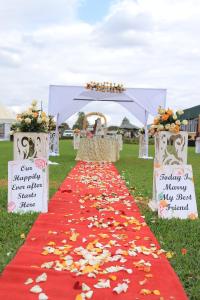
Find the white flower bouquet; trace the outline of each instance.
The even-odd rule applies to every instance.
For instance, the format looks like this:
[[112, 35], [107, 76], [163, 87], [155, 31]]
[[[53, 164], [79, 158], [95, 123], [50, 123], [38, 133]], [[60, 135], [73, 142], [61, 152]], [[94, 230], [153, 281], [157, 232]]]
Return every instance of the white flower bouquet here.
[[15, 133], [16, 132], [42, 132], [47, 133], [49, 130], [49, 118], [46, 114], [46, 113], [38, 109], [37, 105], [37, 101], [34, 100], [28, 110], [22, 113], [17, 115], [17, 117], [16, 121], [12, 124], [10, 133], [11, 135]]

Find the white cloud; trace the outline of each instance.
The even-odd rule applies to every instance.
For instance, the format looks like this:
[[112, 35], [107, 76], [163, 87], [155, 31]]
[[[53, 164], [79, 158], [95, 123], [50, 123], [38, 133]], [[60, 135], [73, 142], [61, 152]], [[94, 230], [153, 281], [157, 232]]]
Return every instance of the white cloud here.
[[[47, 107], [48, 97], [48, 85], [56, 84], [82, 85], [91, 80], [103, 81], [122, 82], [128, 87], [145, 87], [168, 88], [168, 105], [174, 108], [185, 108], [199, 103], [200, 40], [199, 36], [200, 18], [200, 1], [196, 0], [150, 0], [128, 0], [114, 1], [107, 14], [102, 21], [92, 25], [84, 21], [79, 21], [77, 11], [80, 0], [45, 0], [41, 1], [7, 0], [3, 8], [0, 12], [0, 78], [1, 82], [0, 101], [17, 109], [28, 104], [33, 98], [42, 99]], [[109, 114], [111, 123], [118, 122], [123, 118], [122, 110], [110, 104], [102, 112]], [[95, 107], [89, 108], [96, 111]]]
[[3, 30], [11, 30], [14, 28], [23, 32], [24, 31], [28, 30], [32, 31], [36, 28], [40, 28], [41, 26], [45, 26], [49, 24], [62, 24], [63, 22], [68, 23], [74, 20], [76, 16], [76, 12], [80, 1], [76, 0], [41, 0], [43, 1], [35, 0], [5, 0], [0, 11], [0, 28]]

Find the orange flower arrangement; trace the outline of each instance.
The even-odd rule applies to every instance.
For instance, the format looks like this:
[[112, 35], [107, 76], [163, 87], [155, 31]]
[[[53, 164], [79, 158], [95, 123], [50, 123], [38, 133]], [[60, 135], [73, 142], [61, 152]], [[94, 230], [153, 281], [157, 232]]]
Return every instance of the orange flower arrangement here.
[[150, 130], [150, 134], [152, 134], [152, 135], [159, 131], [169, 131], [174, 133], [178, 133], [180, 131], [181, 125], [187, 125], [189, 121], [185, 120], [181, 120], [181, 114], [182, 116], [184, 112], [181, 110], [179, 110], [175, 112], [171, 109], [164, 109], [160, 107], [158, 109], [158, 115], [154, 118], [153, 125], [151, 125]]
[[165, 115], [164, 113], [161, 117], [163, 122], [164, 121], [167, 121], [168, 120], [170, 115], [167, 113]]
[[45, 112], [41, 111], [37, 106], [37, 101], [33, 100], [31, 105], [26, 111], [21, 113], [17, 115], [17, 117], [16, 121], [12, 124], [11, 128], [10, 135], [12, 135], [16, 132], [49, 132], [50, 129], [53, 125], [55, 129], [55, 122], [53, 121], [53, 117], [47, 116]]

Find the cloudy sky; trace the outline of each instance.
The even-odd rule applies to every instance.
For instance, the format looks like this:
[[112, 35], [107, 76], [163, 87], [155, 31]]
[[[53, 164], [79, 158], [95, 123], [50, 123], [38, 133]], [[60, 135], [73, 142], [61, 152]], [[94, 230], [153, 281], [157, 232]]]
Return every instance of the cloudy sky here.
[[[0, 0], [0, 103], [13, 108], [17, 111], [23, 109], [34, 99], [42, 100], [46, 109], [48, 104], [48, 88], [50, 84], [73, 85], [83, 85], [90, 80], [118, 82], [130, 87], [168, 88], [167, 105], [173, 108], [185, 108], [200, 104], [200, 93], [199, 89], [200, 75], [200, 0], [27, 0]], [[85, 111], [100, 111], [106, 113], [110, 123], [120, 123], [125, 114], [132, 122], [137, 123], [130, 114], [117, 106], [110, 103], [105, 107], [100, 107], [95, 104], [85, 108]]]

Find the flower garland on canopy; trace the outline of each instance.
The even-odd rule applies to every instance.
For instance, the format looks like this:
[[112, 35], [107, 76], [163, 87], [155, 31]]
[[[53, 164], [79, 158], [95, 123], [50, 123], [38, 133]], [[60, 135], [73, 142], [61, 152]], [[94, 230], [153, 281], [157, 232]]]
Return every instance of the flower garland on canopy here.
[[105, 82], [101, 83], [92, 81], [88, 83], [87, 83], [85, 87], [86, 89], [98, 91], [103, 92], [104, 92], [121, 93], [125, 91], [125, 89], [122, 84], [117, 84], [109, 82]]
[[181, 125], [187, 125], [189, 121], [185, 120], [181, 120], [181, 115], [183, 115], [185, 111], [179, 110], [175, 112], [171, 109], [166, 109], [159, 107], [158, 111], [158, 115], [154, 118], [154, 121], [150, 128], [150, 133], [153, 134], [160, 131], [169, 131], [174, 133], [178, 133], [180, 131], [181, 127]]
[[17, 117], [16, 121], [12, 124], [10, 133], [11, 135], [15, 133], [16, 132], [42, 132], [46, 133], [50, 131], [55, 129], [56, 125], [54, 120], [52, 116], [47, 116], [45, 112], [37, 108], [37, 100], [33, 100], [31, 105], [28, 109], [28, 110], [22, 113], [17, 115]]

